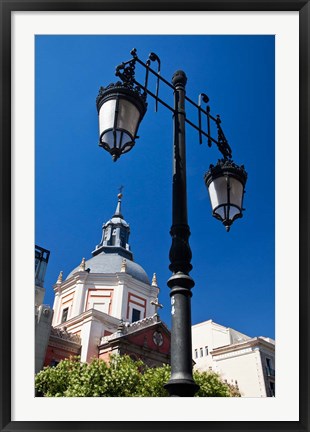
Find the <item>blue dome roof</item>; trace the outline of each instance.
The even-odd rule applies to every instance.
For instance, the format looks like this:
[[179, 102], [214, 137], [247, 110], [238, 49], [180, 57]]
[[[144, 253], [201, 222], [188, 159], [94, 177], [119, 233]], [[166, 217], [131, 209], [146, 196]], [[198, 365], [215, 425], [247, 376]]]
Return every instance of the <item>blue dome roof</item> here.
[[[106, 253], [102, 252], [86, 261], [85, 266], [86, 269], [90, 268], [90, 273], [108, 274], [121, 272], [121, 268], [122, 264], [124, 258], [117, 253]], [[134, 262], [129, 259], [126, 259], [126, 273], [130, 275], [134, 278], [146, 284], [150, 285], [149, 279], [144, 269], [138, 264]], [[74, 270], [71, 271], [67, 278], [68, 279], [75, 273], [80, 270], [78, 265]]]

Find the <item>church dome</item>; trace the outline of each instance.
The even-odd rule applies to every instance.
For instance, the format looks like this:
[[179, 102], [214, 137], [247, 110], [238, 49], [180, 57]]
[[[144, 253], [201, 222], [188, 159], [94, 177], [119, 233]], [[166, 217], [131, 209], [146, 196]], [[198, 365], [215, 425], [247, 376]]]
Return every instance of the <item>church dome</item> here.
[[[99, 254], [94, 256], [85, 262], [85, 267], [88, 271], [88, 268], [91, 275], [93, 273], [106, 274], [112, 274], [121, 272], [123, 262], [124, 258], [117, 253], [106, 253], [102, 252]], [[149, 279], [144, 269], [138, 264], [126, 258], [125, 272], [130, 275], [134, 278], [146, 284], [150, 285]], [[67, 278], [67, 279], [71, 277], [76, 272], [80, 271], [80, 267], [78, 266], [73, 270], [71, 271]]]

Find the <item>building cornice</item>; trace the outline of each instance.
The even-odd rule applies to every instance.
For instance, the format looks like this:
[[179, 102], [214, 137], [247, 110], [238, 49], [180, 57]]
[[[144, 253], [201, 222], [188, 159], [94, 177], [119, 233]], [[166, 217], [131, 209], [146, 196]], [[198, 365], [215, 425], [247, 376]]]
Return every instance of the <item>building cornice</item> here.
[[145, 291], [146, 287], [149, 290], [153, 290], [156, 288], [149, 283], [142, 282], [141, 280], [135, 278], [131, 275], [125, 272], [118, 272], [114, 275], [116, 275], [118, 282], [119, 286], [121, 284], [126, 285], [131, 288], [133, 288]]
[[58, 328], [52, 327], [51, 330], [51, 334], [50, 332], [51, 337], [58, 339], [67, 341], [67, 342], [79, 345], [81, 344], [81, 339], [79, 335], [77, 335], [70, 333], [65, 330]]
[[144, 294], [146, 289], [152, 295], [156, 296], [159, 288], [143, 282], [135, 278], [131, 275], [125, 272], [109, 273], [91, 273], [80, 271], [73, 274], [70, 278], [65, 280], [61, 284], [57, 283], [53, 286], [55, 294], [64, 294], [69, 291], [76, 288], [76, 285], [80, 284], [85, 284], [87, 279], [87, 288], [94, 286], [108, 286], [113, 289], [118, 286], [123, 285], [130, 289], [134, 289]]
[[136, 357], [140, 357], [141, 355], [146, 356], [151, 360], [159, 362], [160, 360], [164, 363], [170, 360], [170, 354], [161, 352], [153, 349], [147, 346], [143, 346], [135, 345], [129, 342], [123, 338], [119, 338], [110, 341], [109, 343], [102, 345], [98, 347], [99, 355], [105, 353], [112, 352], [116, 350], [122, 351], [125, 347], [125, 352], [129, 352], [138, 356]]
[[144, 320], [137, 321], [128, 325], [124, 325], [121, 331], [118, 331], [108, 336], [101, 337], [100, 346], [111, 343], [112, 341], [116, 341], [127, 337], [134, 334], [138, 334], [142, 331], [147, 329], [151, 329], [152, 327], [156, 327], [157, 325], [161, 325], [168, 335], [170, 332], [165, 323], [162, 322], [157, 314], [154, 314], [153, 316], [142, 319]]
[[67, 328], [77, 324], [86, 322], [92, 320], [97, 320], [101, 322], [107, 322], [110, 324], [117, 326], [119, 323], [119, 319], [98, 310], [94, 309], [90, 309], [74, 317], [63, 323], [57, 325], [55, 328], [60, 329]]
[[237, 352], [238, 351], [245, 350], [249, 351], [250, 348], [252, 352], [254, 348], [266, 348], [274, 352], [275, 346], [273, 343], [269, 342], [264, 339], [260, 337], [256, 337], [245, 341], [241, 342], [224, 346], [222, 347], [214, 348], [211, 352], [212, 357], [220, 356], [220, 355]]
[[69, 278], [65, 280], [60, 283], [55, 283], [53, 286], [55, 292], [63, 292], [67, 289], [69, 289], [80, 283], [85, 284], [85, 283], [89, 276], [89, 272], [81, 270], [75, 273]]
[[52, 336], [49, 340], [49, 345], [51, 348], [64, 349], [67, 351], [71, 352], [76, 355], [79, 354], [81, 347], [81, 345], [79, 344], [74, 343], [67, 340], [63, 340]]

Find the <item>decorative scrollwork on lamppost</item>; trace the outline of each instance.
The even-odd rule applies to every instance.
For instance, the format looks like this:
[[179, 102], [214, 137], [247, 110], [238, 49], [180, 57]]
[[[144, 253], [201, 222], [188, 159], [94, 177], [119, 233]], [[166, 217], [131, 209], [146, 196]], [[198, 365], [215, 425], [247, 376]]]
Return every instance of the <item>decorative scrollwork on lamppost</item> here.
[[[192, 268], [191, 261], [192, 256], [189, 240], [190, 233], [187, 214], [185, 125], [188, 124], [198, 131], [200, 144], [204, 135], [207, 139], [209, 148], [214, 142], [223, 156], [215, 166], [211, 165], [205, 176], [205, 182], [209, 192], [213, 216], [222, 221], [228, 232], [235, 219], [242, 217], [244, 192], [247, 176], [244, 166], [238, 166], [232, 160], [232, 152], [221, 126], [220, 116], [212, 117], [209, 104], [204, 110], [201, 102], [208, 104], [209, 98], [204, 92], [199, 95], [198, 104], [186, 96], [185, 90], [187, 81], [186, 74], [180, 70], [175, 72], [170, 83], [160, 73], [161, 62], [158, 56], [152, 52], [145, 63], [137, 56], [137, 49], [131, 51], [132, 58], [116, 67], [116, 75], [121, 81], [106, 87], [101, 87], [96, 101], [99, 118], [100, 139], [98, 144], [110, 153], [114, 161], [133, 147], [137, 138], [138, 128], [147, 110], [147, 96], [151, 96], [155, 101], [155, 112], [159, 103], [173, 113], [174, 134], [173, 139], [173, 180], [172, 225], [170, 231], [172, 242], [169, 254], [171, 275], [167, 283], [170, 289], [172, 322], [171, 335], [171, 378], [165, 386], [171, 396], [194, 396], [199, 387], [193, 380], [192, 366], [191, 319], [191, 299], [194, 282], [189, 274]], [[171, 106], [159, 97], [159, 85], [161, 81], [173, 91], [175, 105]], [[198, 111], [198, 126], [186, 117], [185, 108], [186, 101]], [[135, 74], [137, 65], [143, 66], [145, 73], [144, 85], [137, 81]], [[153, 93], [149, 87], [149, 74], [156, 76], [156, 89]], [[215, 124], [217, 131], [216, 139], [211, 132], [211, 124]], [[207, 132], [202, 127], [203, 115], [207, 121]], [[150, 67], [153, 61], [157, 63], [157, 71]]]

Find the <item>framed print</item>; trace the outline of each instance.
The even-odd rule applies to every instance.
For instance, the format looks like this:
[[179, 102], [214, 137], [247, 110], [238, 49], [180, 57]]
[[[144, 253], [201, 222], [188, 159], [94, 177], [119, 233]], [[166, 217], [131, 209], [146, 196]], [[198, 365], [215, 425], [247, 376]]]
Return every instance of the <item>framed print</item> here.
[[[1, 357], [1, 430], [151, 430], [309, 430], [309, 309], [308, 282], [309, 1], [272, 1], [134, 2], [82, 1], [62, 2], [1, 0], [2, 67], [2, 140]], [[102, 360], [112, 352], [124, 353], [136, 361], [142, 359], [149, 369], [163, 363], [171, 363], [171, 375], [165, 393], [144, 393], [124, 394], [80, 393], [74, 388], [44, 392], [34, 377], [45, 366], [56, 372], [60, 361], [77, 354], [85, 366], [95, 357]], [[217, 374], [228, 393], [199, 393], [191, 373]], [[213, 330], [212, 345], [200, 336], [202, 325]], [[38, 318], [50, 329], [47, 337], [39, 339]], [[252, 364], [258, 380], [243, 379]], [[32, 269], [35, 249], [35, 278]]]

